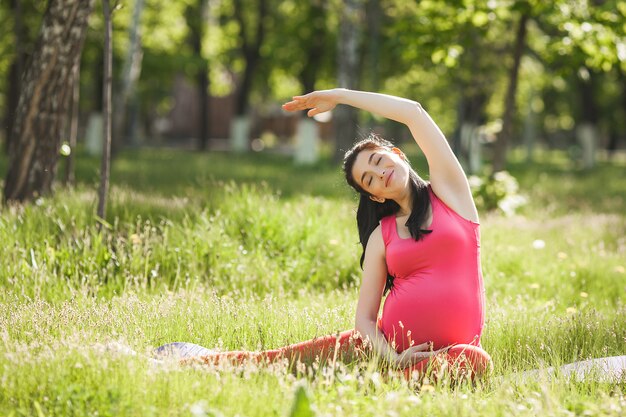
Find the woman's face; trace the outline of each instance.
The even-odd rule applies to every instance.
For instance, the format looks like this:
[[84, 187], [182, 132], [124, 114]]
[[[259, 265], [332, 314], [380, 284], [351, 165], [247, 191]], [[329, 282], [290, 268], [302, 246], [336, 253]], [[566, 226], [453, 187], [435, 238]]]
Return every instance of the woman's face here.
[[358, 154], [352, 169], [352, 174], [354, 179], [362, 188], [373, 196], [373, 200], [378, 201], [384, 199], [390, 199], [395, 200], [405, 194], [408, 187], [409, 179], [409, 167], [402, 157], [402, 152], [396, 148], [390, 150], [382, 148], [375, 149], [365, 149]]

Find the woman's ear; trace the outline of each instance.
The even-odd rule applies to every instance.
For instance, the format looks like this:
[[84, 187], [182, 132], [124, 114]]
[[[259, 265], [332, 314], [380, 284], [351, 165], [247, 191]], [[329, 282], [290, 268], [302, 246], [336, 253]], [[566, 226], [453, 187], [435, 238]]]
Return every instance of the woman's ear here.
[[380, 203], [384, 203], [385, 202], [385, 198], [381, 198], [370, 195], [369, 198], [373, 201]]
[[406, 155], [398, 148], [397, 147], [393, 147], [391, 150], [391, 151], [399, 156], [404, 160], [406, 161], [407, 159]]

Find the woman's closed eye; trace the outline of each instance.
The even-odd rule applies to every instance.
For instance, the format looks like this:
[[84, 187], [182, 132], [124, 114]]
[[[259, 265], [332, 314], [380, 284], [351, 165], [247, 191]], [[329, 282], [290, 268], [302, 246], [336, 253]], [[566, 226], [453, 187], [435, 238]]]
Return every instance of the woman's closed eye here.
[[382, 154], [377, 161], [376, 164], [376, 165], [380, 165], [378, 164], [380, 163], [382, 159]]

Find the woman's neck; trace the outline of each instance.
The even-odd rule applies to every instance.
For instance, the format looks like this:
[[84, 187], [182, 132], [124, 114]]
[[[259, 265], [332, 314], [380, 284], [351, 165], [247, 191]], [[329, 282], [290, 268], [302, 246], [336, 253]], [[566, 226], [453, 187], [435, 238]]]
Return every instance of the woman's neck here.
[[407, 186], [406, 191], [403, 195], [396, 199], [395, 200], [397, 204], [398, 204], [400, 208], [396, 213], [396, 217], [401, 217], [405, 216], [410, 215], [412, 210], [413, 204], [413, 200], [412, 191], [410, 187], [411, 186]]

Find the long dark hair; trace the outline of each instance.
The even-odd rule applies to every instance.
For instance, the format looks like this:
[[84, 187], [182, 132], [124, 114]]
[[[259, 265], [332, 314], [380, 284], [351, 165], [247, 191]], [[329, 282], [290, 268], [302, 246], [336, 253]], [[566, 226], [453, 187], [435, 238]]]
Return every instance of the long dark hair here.
[[[390, 151], [395, 145], [375, 134], [370, 134], [367, 138], [357, 143], [349, 150], [345, 154], [343, 162], [343, 169], [347, 183], [360, 194], [360, 198], [356, 217], [360, 243], [364, 249], [360, 259], [360, 265], [363, 266], [366, 248], [369, 237], [379, 224], [380, 220], [384, 217], [397, 213], [401, 207], [393, 200], [387, 199], [382, 203], [377, 202], [370, 199], [371, 194], [364, 190], [355, 180], [352, 174], [352, 168], [359, 153], [364, 150], [371, 150], [382, 149]], [[426, 219], [430, 205], [430, 200], [428, 190], [428, 184], [411, 168], [408, 160], [404, 158], [405, 162], [409, 165], [409, 180], [412, 198], [412, 211], [406, 223], [412, 238], [417, 241], [432, 231], [420, 228]], [[384, 293], [385, 295], [393, 286], [394, 277], [388, 273]]]

